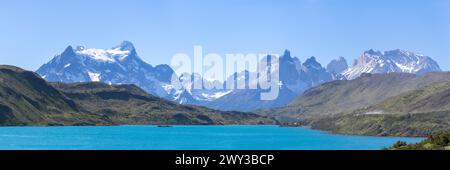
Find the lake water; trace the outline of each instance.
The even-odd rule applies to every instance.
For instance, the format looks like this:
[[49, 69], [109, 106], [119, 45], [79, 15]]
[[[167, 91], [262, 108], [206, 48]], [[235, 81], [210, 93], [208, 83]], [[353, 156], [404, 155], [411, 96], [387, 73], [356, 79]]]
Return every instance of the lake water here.
[[387, 146], [390, 146], [397, 141], [418, 142], [421, 138], [374, 137], [335, 135], [320, 131], [305, 128], [291, 127], [265, 126], [183, 126], [165, 127], [167, 128], [152, 126], [99, 126], [95, 127], [0, 127], [0, 150], [52, 150], [56, 149], [71, 150], [377, 150]]

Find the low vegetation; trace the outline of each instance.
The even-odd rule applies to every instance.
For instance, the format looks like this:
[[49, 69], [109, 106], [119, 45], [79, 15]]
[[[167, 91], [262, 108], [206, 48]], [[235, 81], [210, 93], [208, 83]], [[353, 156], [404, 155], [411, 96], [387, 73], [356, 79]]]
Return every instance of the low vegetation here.
[[388, 148], [384, 148], [387, 150], [450, 150], [450, 132], [441, 132], [431, 135], [429, 135], [424, 141], [414, 144], [409, 144], [405, 142], [401, 141], [399, 141], [392, 146]]

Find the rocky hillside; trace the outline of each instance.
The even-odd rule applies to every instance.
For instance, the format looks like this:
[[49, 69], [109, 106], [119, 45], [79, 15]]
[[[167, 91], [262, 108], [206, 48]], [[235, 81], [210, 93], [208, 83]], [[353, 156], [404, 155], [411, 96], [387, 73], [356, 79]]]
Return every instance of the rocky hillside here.
[[400, 73], [393, 73], [385, 75], [379, 74], [366, 74], [354, 80], [346, 81], [336, 81], [325, 84], [312, 89], [306, 92], [298, 99], [287, 107], [262, 112], [276, 117], [288, 124], [306, 125], [316, 129], [327, 130], [337, 133], [363, 135], [394, 136], [426, 136], [439, 131], [450, 131], [450, 81], [450, 73], [446, 72], [440, 73], [431, 73], [424, 76], [418, 76], [410, 74]]
[[439, 82], [419, 89], [404, 93], [386, 100], [366, 110], [373, 113], [388, 114], [408, 114], [432, 112], [450, 111], [450, 82], [446, 81], [443, 82]]

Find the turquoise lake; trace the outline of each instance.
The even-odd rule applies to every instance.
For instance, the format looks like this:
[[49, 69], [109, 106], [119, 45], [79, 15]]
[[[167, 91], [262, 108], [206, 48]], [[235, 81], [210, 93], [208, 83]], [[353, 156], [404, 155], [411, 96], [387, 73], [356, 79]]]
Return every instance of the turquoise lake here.
[[107, 126], [85, 127], [0, 127], [0, 150], [115, 150], [378, 150], [391, 145], [399, 140], [414, 143], [423, 139], [421, 138], [376, 137], [336, 135], [321, 131], [295, 127], [261, 126], [246, 126], [179, 126], [169, 127], [145, 126]]

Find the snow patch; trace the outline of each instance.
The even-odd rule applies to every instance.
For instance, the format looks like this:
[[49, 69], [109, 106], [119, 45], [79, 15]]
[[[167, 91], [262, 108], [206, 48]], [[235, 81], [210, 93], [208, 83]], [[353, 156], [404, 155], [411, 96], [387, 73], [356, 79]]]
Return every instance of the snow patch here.
[[88, 74], [92, 82], [100, 82], [100, 76], [101, 74], [100, 73], [96, 73], [88, 72]]
[[127, 57], [130, 53], [130, 51], [126, 50], [123, 51], [118, 48], [103, 50], [105, 49], [92, 49], [78, 48], [76, 52], [78, 54], [82, 55], [87, 56], [94, 59], [98, 61], [111, 62], [115, 62], [117, 57], [120, 60], [122, 60]]
[[410, 73], [414, 73], [415, 70], [414, 67], [409, 67], [396, 62], [395, 65], [400, 68], [403, 72]]
[[366, 115], [380, 115], [385, 113], [382, 111], [371, 111], [373, 112], [368, 112], [364, 114]]
[[211, 93], [213, 94], [202, 93], [201, 95], [209, 100], [214, 100], [222, 97], [232, 92], [232, 90], [228, 90], [230, 91], [221, 92]]

